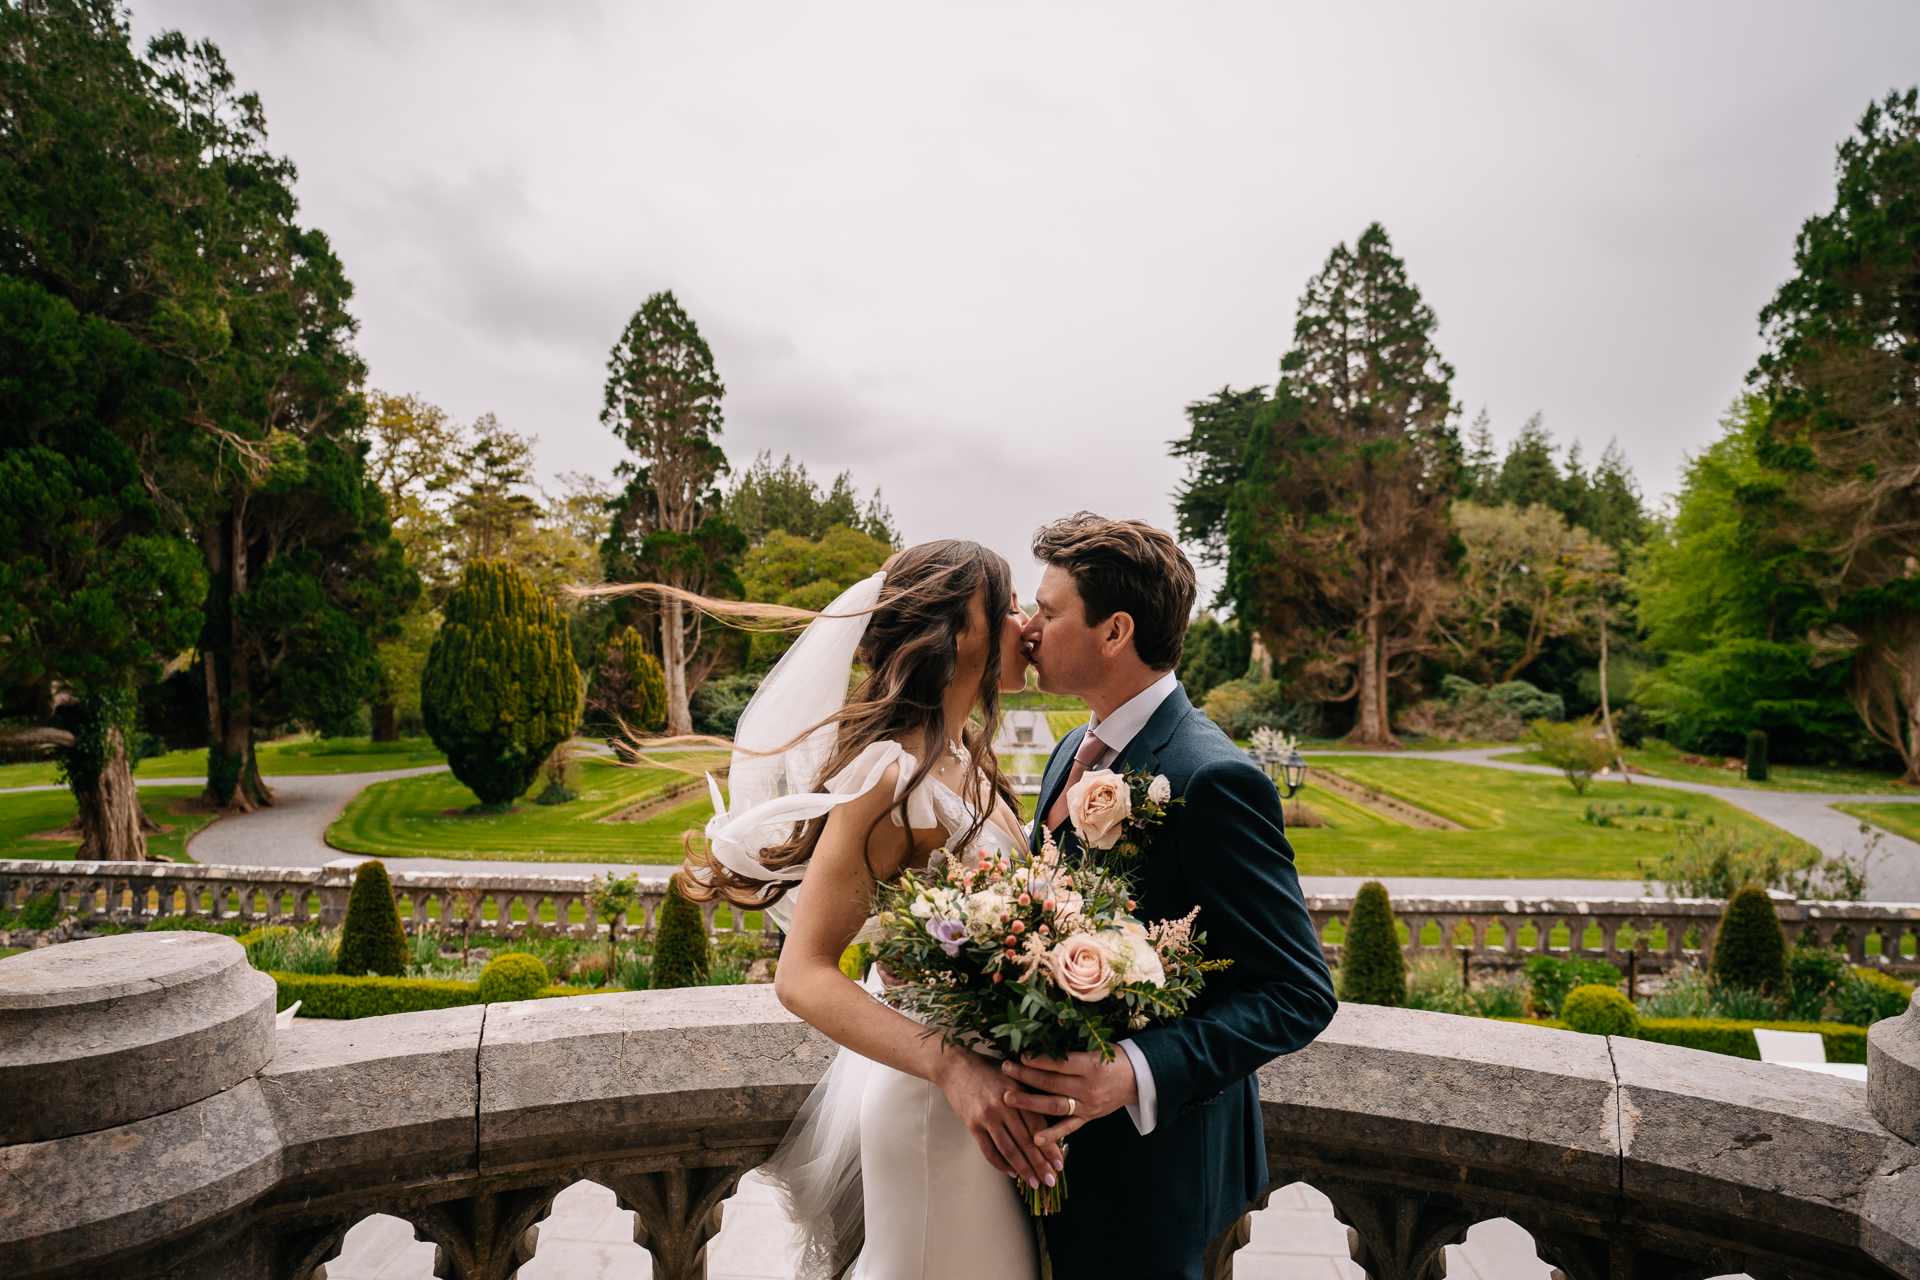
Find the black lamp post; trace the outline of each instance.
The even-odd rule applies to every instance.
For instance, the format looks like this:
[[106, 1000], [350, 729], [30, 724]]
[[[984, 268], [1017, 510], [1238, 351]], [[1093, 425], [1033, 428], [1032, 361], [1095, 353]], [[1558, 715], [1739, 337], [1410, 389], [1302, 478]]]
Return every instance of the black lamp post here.
[[1306, 785], [1307, 763], [1296, 748], [1286, 753], [1249, 747], [1247, 754], [1275, 783], [1277, 787], [1284, 788], [1283, 799], [1291, 799]]

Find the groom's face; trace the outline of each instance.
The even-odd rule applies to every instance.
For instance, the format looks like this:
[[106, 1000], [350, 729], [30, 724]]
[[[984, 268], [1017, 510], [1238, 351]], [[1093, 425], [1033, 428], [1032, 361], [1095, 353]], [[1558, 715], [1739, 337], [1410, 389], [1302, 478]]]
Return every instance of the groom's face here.
[[1024, 638], [1042, 690], [1054, 693], [1075, 694], [1098, 685], [1113, 662], [1114, 619], [1103, 619], [1089, 625], [1079, 592], [1071, 575], [1058, 567], [1047, 566], [1036, 595], [1038, 608], [1025, 629]]

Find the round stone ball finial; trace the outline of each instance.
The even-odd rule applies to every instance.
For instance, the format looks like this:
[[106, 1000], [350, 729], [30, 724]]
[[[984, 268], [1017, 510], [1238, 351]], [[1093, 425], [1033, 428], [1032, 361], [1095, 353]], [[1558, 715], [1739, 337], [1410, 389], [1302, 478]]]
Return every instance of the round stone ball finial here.
[[1910, 1142], [1920, 1143], [1920, 989], [1904, 1014], [1874, 1023], [1868, 1031], [1868, 1094], [1870, 1110], [1884, 1127]]
[[265, 1066], [274, 1052], [275, 983], [249, 966], [244, 949], [231, 938], [206, 932], [169, 931], [114, 936], [52, 946], [0, 962], [0, 1099], [0, 1145], [47, 1140], [107, 1128], [177, 1109], [232, 1087]]

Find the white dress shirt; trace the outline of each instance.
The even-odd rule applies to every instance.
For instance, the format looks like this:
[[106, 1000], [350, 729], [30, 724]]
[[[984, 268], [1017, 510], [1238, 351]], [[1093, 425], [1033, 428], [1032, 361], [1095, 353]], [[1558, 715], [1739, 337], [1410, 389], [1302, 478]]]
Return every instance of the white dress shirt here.
[[[1144, 727], [1161, 704], [1178, 686], [1177, 674], [1170, 670], [1103, 720], [1094, 716], [1088, 728], [1107, 749], [1089, 767], [1089, 771], [1109, 768]], [[1131, 1063], [1136, 1078], [1138, 1101], [1126, 1108], [1140, 1135], [1149, 1134], [1157, 1124], [1157, 1095], [1152, 1074], [1143, 1052], [1129, 1039], [1118, 1042]]]

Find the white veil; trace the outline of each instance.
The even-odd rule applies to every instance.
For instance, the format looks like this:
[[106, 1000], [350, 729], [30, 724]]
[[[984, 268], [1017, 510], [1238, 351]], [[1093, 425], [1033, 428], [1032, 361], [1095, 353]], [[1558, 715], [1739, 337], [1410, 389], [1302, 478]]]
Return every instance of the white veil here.
[[[770, 870], [759, 861], [762, 850], [790, 839], [795, 824], [821, 816], [871, 789], [871, 769], [853, 778], [862, 760], [835, 778], [830, 793], [816, 790], [827, 782], [818, 776], [834, 747], [839, 726], [832, 717], [845, 703], [853, 662], [884, 581], [885, 573], [876, 573], [845, 590], [807, 628], [761, 683], [736, 726], [727, 797], [708, 774], [714, 813], [705, 830], [709, 853], [729, 871], [759, 881], [799, 881], [805, 864]], [[784, 930], [791, 922], [793, 891], [767, 910]]]
[[[833, 714], [844, 706], [854, 659], [886, 575], [877, 573], [846, 590], [811, 624], [762, 682], [739, 721], [729, 773], [730, 802], [709, 774], [715, 816], [705, 828], [709, 852], [727, 870], [760, 881], [799, 881], [805, 865], [770, 870], [758, 861], [762, 850], [790, 839], [795, 824], [820, 816], [866, 792], [902, 753], [895, 744], [877, 744], [831, 781], [818, 777], [835, 744], [838, 728]], [[843, 1048], [804, 1103], [779, 1150], [759, 1171], [777, 1191], [788, 1217], [801, 1228], [800, 1280], [829, 1280], [842, 1274], [863, 1246], [864, 1228], [859, 1122], [860, 1106], [874, 1062]], [[767, 910], [783, 929], [789, 925], [797, 887]], [[910, 760], [899, 776], [903, 786], [912, 771]]]

